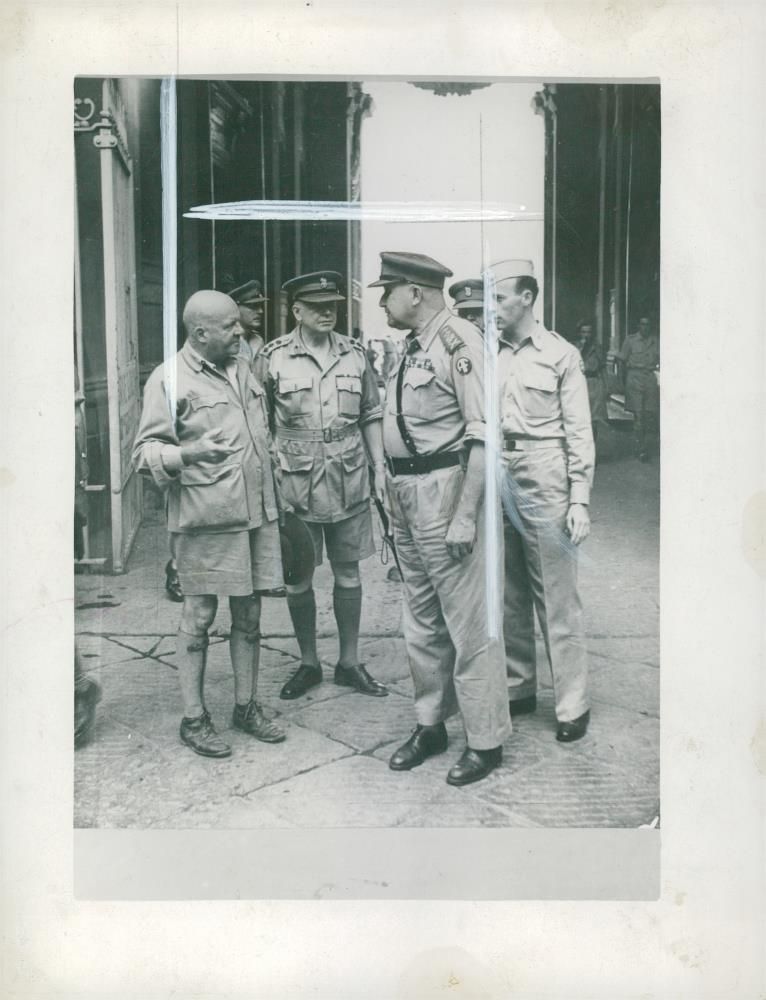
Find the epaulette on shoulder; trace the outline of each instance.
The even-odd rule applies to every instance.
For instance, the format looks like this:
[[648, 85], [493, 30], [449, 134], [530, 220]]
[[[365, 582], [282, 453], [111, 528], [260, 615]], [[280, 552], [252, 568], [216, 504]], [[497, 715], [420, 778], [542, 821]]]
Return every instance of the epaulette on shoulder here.
[[285, 335], [274, 339], [276, 340], [271, 341], [262, 347], [259, 354], [269, 357], [275, 350], [287, 343], [289, 339], [289, 335]]
[[448, 354], [453, 355], [456, 351], [465, 346], [465, 342], [449, 323], [447, 323], [439, 329], [439, 335]]
[[366, 354], [365, 349], [359, 341], [355, 339], [346, 336], [344, 338], [347, 342], [361, 354]]

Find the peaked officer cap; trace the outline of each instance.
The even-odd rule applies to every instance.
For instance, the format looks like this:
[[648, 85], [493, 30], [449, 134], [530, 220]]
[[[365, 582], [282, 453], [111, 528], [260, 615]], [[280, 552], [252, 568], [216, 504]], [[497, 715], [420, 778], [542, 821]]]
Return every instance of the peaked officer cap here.
[[279, 527], [281, 554], [283, 569], [283, 577], [286, 584], [294, 584], [307, 577], [315, 565], [315, 552], [311, 534], [305, 524], [293, 512], [285, 512], [283, 516], [284, 523]]
[[484, 282], [480, 279], [466, 279], [453, 283], [449, 288], [449, 294], [454, 301], [454, 309], [458, 311], [474, 309], [479, 310], [483, 309], [484, 293]]
[[287, 291], [291, 302], [298, 300], [314, 302], [344, 301], [345, 297], [339, 291], [342, 280], [341, 274], [334, 271], [319, 271], [295, 277], [285, 282], [282, 286], [282, 290]]
[[261, 282], [257, 280], [253, 279], [233, 289], [227, 293], [237, 304], [256, 304], [266, 302], [267, 298], [263, 293]]
[[379, 280], [372, 283], [367, 287], [377, 287], [400, 283], [412, 283], [439, 289], [443, 289], [445, 279], [453, 275], [453, 272], [432, 258], [422, 254], [402, 252], [381, 252], [381, 272]]

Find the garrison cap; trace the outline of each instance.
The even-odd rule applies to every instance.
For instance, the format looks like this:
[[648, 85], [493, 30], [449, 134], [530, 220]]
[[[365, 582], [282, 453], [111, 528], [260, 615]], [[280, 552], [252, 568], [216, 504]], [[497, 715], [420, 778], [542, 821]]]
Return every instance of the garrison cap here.
[[283, 577], [286, 584], [293, 584], [305, 579], [315, 565], [315, 551], [311, 533], [304, 523], [294, 513], [286, 511], [283, 514], [283, 523], [279, 528], [281, 553], [283, 569]]
[[228, 294], [237, 304], [256, 304], [266, 302], [267, 298], [263, 293], [261, 282], [257, 280], [253, 279], [229, 291]]
[[453, 275], [453, 272], [432, 258], [422, 254], [402, 252], [381, 252], [381, 272], [379, 280], [372, 283], [367, 287], [379, 287], [391, 284], [406, 283], [412, 283], [439, 289], [443, 289], [445, 279]]
[[465, 279], [454, 283], [450, 286], [448, 291], [454, 302], [454, 309], [458, 311], [467, 310], [482, 310], [484, 298], [484, 282], [480, 279]]
[[522, 277], [535, 277], [534, 266], [532, 261], [527, 259], [508, 259], [490, 265], [489, 270], [492, 274], [493, 278], [496, 283], [513, 278]]
[[291, 302], [298, 300], [313, 302], [345, 301], [345, 297], [339, 291], [342, 280], [341, 274], [334, 271], [319, 271], [295, 277], [285, 282], [282, 286], [282, 290], [287, 291]]

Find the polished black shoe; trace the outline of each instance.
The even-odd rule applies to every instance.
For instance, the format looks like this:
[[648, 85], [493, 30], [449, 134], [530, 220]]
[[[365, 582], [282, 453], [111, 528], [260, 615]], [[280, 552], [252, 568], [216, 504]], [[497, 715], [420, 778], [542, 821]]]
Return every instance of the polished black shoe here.
[[312, 688], [320, 684], [323, 678], [321, 666], [314, 666], [301, 664], [297, 671], [289, 678], [280, 691], [280, 698], [284, 700], [292, 700], [298, 698]]
[[449, 784], [456, 786], [462, 786], [483, 779], [502, 762], [502, 746], [486, 750], [474, 750], [467, 746], [461, 757], [449, 771], [446, 779]]
[[170, 600], [179, 603], [183, 602], [184, 596], [181, 588], [177, 570], [171, 559], [166, 565], [165, 569], [166, 579], [165, 586], [166, 592]]
[[537, 704], [536, 694], [525, 698], [509, 701], [509, 708], [511, 716], [514, 717], [526, 714], [530, 714], [536, 712]]
[[433, 726], [426, 726], [418, 725], [410, 738], [391, 757], [389, 763], [390, 768], [398, 771], [409, 770], [421, 764], [429, 757], [443, 753], [447, 749], [448, 739], [444, 722]]
[[335, 668], [334, 681], [336, 685], [351, 687], [360, 693], [376, 697], [388, 696], [388, 690], [384, 685], [372, 678], [363, 665], [349, 666], [343, 666], [339, 663]]
[[572, 742], [580, 739], [586, 734], [590, 717], [590, 710], [587, 710], [583, 715], [570, 722], [559, 722], [557, 727], [556, 740], [562, 742]]

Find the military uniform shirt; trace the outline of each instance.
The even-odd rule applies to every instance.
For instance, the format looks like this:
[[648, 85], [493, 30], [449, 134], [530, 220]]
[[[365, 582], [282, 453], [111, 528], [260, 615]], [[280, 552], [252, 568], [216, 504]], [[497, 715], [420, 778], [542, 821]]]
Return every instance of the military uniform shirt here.
[[370, 493], [367, 456], [360, 428], [381, 418], [380, 397], [375, 376], [371, 371], [363, 348], [353, 340], [336, 332], [330, 334], [330, 350], [324, 369], [308, 348], [298, 327], [290, 334], [268, 344], [259, 354], [255, 367], [262, 371], [270, 408], [284, 498], [304, 520], [320, 523], [333, 523], [350, 517], [369, 504]]
[[485, 441], [484, 372], [484, 342], [477, 328], [468, 321], [456, 316], [445, 308], [432, 318], [421, 331], [409, 333], [405, 339], [405, 354], [388, 376], [383, 421], [384, 450], [389, 457], [410, 457], [411, 453], [404, 444], [397, 422], [397, 380], [400, 366], [405, 368], [402, 386], [402, 416], [420, 455], [459, 450], [469, 441]]
[[502, 434], [532, 440], [561, 440], [567, 455], [567, 469], [570, 486], [570, 502], [588, 504], [595, 459], [587, 384], [579, 351], [559, 335], [537, 324], [532, 333], [515, 346], [501, 337], [498, 341], [499, 406]]
[[629, 369], [652, 371], [659, 365], [659, 346], [657, 337], [653, 335], [643, 338], [638, 332], [628, 336], [618, 356]]
[[[167, 496], [168, 529], [172, 532], [240, 531], [260, 527], [264, 521], [275, 521], [278, 515], [273, 478], [268, 420], [264, 391], [243, 359], [237, 357], [224, 373], [197, 353], [188, 342], [174, 358], [155, 369], [146, 382], [141, 419], [132, 457], [137, 469], [150, 475]], [[184, 466], [181, 456], [181, 445], [197, 440], [215, 427], [222, 431], [219, 442], [237, 449], [218, 463], [205, 462]], [[168, 383], [175, 381], [175, 411], [173, 415]]]

